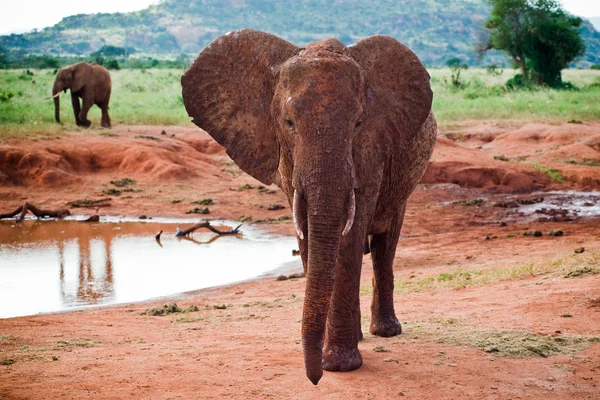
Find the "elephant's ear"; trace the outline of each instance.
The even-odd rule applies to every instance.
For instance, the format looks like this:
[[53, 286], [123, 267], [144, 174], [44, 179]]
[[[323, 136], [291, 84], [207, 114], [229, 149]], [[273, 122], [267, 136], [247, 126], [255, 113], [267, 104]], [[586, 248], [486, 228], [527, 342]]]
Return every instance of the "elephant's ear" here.
[[418, 132], [430, 113], [433, 96], [430, 84], [430, 76], [418, 58], [412, 51], [392, 37], [380, 35], [376, 35], [364, 39], [349, 47], [349, 55], [365, 70], [366, 96], [366, 123], [375, 129], [384, 129], [411, 138]]
[[83, 62], [72, 65], [73, 83], [71, 89], [72, 92], [77, 92], [82, 89], [84, 85], [88, 83], [91, 79], [92, 71], [91, 65], [84, 62]]
[[218, 38], [202, 51], [182, 77], [182, 94], [185, 107], [193, 122], [208, 133], [219, 143], [225, 147], [228, 154], [241, 169], [265, 184], [271, 184], [275, 178], [279, 161], [279, 146], [276, 136], [275, 126], [270, 110], [270, 105], [274, 91], [274, 73], [279, 65], [298, 52], [299, 48], [284, 40], [275, 36], [255, 30], [246, 29], [231, 32]]

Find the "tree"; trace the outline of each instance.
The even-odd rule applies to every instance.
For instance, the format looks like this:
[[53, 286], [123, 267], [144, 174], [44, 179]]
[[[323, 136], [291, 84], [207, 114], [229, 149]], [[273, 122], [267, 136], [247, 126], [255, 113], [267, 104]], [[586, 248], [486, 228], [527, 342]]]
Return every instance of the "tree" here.
[[508, 53], [516, 65], [520, 68], [525, 79], [537, 84], [545, 84], [555, 88], [562, 85], [562, 69], [568, 67], [569, 63], [585, 53], [585, 46], [580, 34], [579, 28], [582, 23], [582, 19], [571, 15], [564, 11], [556, 0], [487, 0], [492, 6], [491, 13], [484, 26], [488, 30], [489, 36], [479, 48], [480, 53], [493, 49], [504, 51]]
[[451, 57], [446, 61], [446, 65], [450, 68], [451, 72], [451, 80], [452, 86], [459, 89], [465, 87], [465, 84], [460, 79], [461, 70], [465, 70], [468, 69], [468, 65], [462, 61], [462, 59], [455, 57]]
[[4, 47], [0, 45], [0, 69], [7, 68], [8, 68], [8, 52]]

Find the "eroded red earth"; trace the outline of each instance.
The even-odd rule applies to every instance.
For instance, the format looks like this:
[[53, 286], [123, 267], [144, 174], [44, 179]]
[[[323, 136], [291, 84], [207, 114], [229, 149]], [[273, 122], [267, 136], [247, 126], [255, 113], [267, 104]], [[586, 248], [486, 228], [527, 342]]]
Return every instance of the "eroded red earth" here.
[[[181, 308], [196, 304], [200, 311], [159, 317], [140, 316], [145, 309], [163, 306], [165, 300], [71, 312], [0, 320], [0, 363], [0, 389], [0, 399], [49, 399], [332, 398], [397, 398], [600, 399], [600, 269], [600, 219], [567, 207], [579, 194], [562, 195], [554, 206], [530, 208], [550, 191], [600, 191], [600, 123], [560, 125], [527, 124], [523, 126], [473, 125], [441, 133], [429, 169], [410, 201], [395, 264], [397, 278], [396, 311], [405, 331], [395, 338], [378, 338], [367, 334], [370, 302], [371, 262], [366, 256], [363, 265], [361, 301], [365, 338], [359, 345], [364, 361], [363, 367], [351, 373], [326, 373], [316, 388], [305, 378], [300, 341], [300, 322], [305, 279], [278, 280], [268, 278], [173, 297]], [[222, 148], [197, 129], [177, 127], [118, 126], [111, 131], [97, 130], [62, 135], [61, 139], [11, 140], [0, 143], [0, 212], [12, 211], [26, 200], [42, 208], [64, 208], [72, 201], [111, 197], [109, 208], [69, 208], [73, 214], [184, 217], [194, 201], [211, 197], [216, 204], [210, 207], [210, 218], [268, 220], [260, 226], [276, 234], [293, 235], [292, 223], [278, 218], [291, 215], [284, 195], [274, 187], [259, 189], [260, 184], [240, 171], [227, 157]], [[115, 188], [109, 181], [133, 178], [135, 190], [116, 196], [102, 193]], [[578, 209], [594, 211], [593, 194]], [[520, 357], [503, 355], [504, 347], [523, 352]], [[269, 211], [271, 204], [286, 205], [283, 210]], [[541, 237], [523, 235], [536, 229], [543, 233]], [[547, 232], [562, 230], [563, 236], [547, 236]], [[543, 344], [527, 341], [528, 333]]]

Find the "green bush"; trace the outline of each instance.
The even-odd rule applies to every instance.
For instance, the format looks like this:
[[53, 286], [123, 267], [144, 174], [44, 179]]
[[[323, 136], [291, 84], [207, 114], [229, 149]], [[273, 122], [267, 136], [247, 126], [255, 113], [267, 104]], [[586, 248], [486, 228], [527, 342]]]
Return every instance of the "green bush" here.
[[1, 91], [0, 92], [0, 102], [2, 103], [7, 102], [12, 98], [15, 96], [15, 95], [16, 94], [11, 91], [7, 91], [3, 90]]
[[511, 78], [507, 81], [505, 85], [509, 90], [535, 90], [536, 88], [534, 84], [530, 81], [522, 74], [518, 74]]

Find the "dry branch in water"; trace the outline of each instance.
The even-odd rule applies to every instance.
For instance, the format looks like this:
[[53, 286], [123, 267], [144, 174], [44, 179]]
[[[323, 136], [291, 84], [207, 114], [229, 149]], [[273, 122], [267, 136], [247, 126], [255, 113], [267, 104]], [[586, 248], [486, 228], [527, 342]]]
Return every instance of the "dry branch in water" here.
[[27, 202], [26, 202], [14, 211], [9, 213], [4, 214], [0, 214], [0, 219], [4, 219], [16, 217], [16, 222], [21, 222], [24, 218], [27, 212], [29, 211], [38, 218], [63, 218], [71, 214], [67, 209], [51, 210], [46, 210], [40, 209], [33, 205]]
[[232, 235], [239, 234], [239, 228], [243, 225], [241, 224], [232, 230], [228, 231], [221, 231], [210, 225], [210, 222], [206, 221], [195, 225], [188, 229], [182, 231], [178, 226], [177, 230], [176, 237], [186, 236], [196, 230], [200, 228], [206, 228], [219, 235]]

